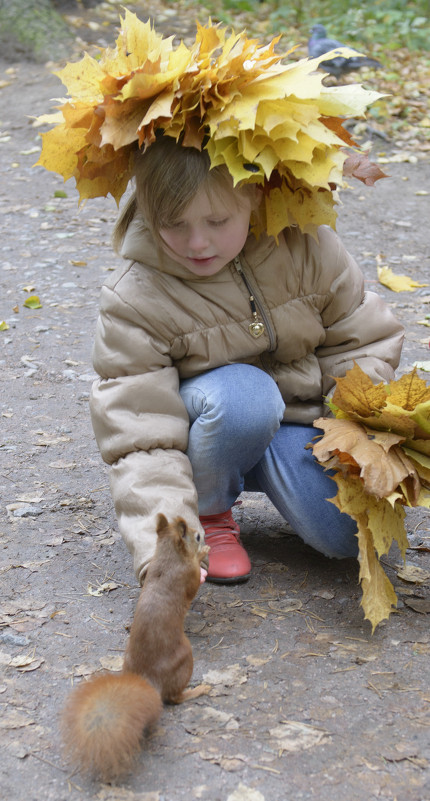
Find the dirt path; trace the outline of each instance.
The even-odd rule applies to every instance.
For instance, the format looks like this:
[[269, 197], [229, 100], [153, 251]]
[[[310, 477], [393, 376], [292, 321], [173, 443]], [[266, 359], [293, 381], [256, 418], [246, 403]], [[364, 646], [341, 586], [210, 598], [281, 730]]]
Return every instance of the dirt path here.
[[[363, 621], [355, 561], [331, 562], [302, 545], [262, 496], [246, 495], [238, 513], [254, 568], [250, 582], [238, 588], [203, 586], [186, 621], [195, 656], [194, 684], [204, 680], [213, 686], [209, 695], [179, 708], [168, 708], [133, 775], [118, 788], [93, 784], [67, 771], [59, 747], [58, 713], [73, 682], [103, 666], [118, 669], [138, 593], [130, 558], [117, 532], [105, 469], [98, 454], [89, 421], [88, 396], [93, 374], [90, 355], [101, 282], [116, 263], [108, 242], [116, 211], [113, 201], [93, 201], [78, 211], [76, 192], [57, 177], [30, 166], [37, 160], [38, 137], [27, 116], [47, 112], [50, 98], [61, 95], [60, 84], [41, 67], [18, 65], [12, 74], [3, 63], [0, 78], [11, 83], [0, 90], [0, 146], [2, 179], [0, 188], [1, 264], [0, 318], [10, 325], [1, 333], [0, 525], [2, 594], [0, 635], [2, 764], [0, 769], [2, 796], [10, 801], [111, 799], [117, 801], [190, 801], [282, 801], [286, 799], [430, 801], [430, 641], [428, 613], [413, 610], [425, 598], [429, 610], [430, 514], [417, 510], [407, 516], [411, 547], [406, 562], [427, 572], [426, 582], [406, 583], [396, 576], [397, 554], [390, 554], [387, 570], [400, 597], [399, 611], [371, 637], [369, 625]], [[429, 281], [429, 162], [411, 160], [386, 165], [391, 177], [370, 189], [357, 184], [344, 194], [338, 229], [364, 271], [368, 285], [386, 297], [408, 329], [401, 370], [408, 371], [415, 360], [429, 359], [428, 329], [419, 323], [430, 313], [430, 288], [395, 295], [376, 283], [376, 257], [379, 252], [394, 271]], [[22, 307], [29, 294], [39, 296], [42, 308], [34, 310]], [[387, 146], [376, 141], [373, 156]]]

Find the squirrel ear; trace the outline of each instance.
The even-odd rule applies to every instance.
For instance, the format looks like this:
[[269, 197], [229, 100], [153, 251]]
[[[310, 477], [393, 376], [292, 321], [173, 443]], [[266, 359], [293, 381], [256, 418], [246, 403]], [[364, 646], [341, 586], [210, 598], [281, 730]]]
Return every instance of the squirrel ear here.
[[174, 520], [179, 534], [184, 538], [186, 536], [187, 532], [187, 525], [183, 518], [179, 517]]
[[162, 534], [168, 526], [169, 525], [167, 519], [164, 514], [160, 513], [157, 515], [156, 522], [156, 530], [158, 535]]

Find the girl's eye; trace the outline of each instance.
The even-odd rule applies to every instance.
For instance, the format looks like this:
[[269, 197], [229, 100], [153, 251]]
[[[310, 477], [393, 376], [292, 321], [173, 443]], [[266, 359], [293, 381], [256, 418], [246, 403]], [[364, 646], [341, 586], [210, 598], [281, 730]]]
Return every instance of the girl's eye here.
[[218, 227], [224, 225], [228, 222], [228, 218], [224, 218], [222, 219], [209, 221], [211, 226]]
[[161, 225], [160, 230], [164, 230], [168, 231], [182, 229], [185, 225], [184, 221], [180, 220], [175, 221], [167, 222], [166, 222]]

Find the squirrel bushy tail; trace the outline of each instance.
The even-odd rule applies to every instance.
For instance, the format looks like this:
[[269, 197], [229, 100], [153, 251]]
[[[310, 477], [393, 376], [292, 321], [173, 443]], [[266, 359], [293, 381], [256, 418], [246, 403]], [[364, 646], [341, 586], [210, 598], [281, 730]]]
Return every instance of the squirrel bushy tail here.
[[192, 647], [183, 629], [185, 615], [200, 585], [200, 566], [209, 550], [199, 532], [190, 529], [182, 518], [178, 517], [170, 525], [164, 515], [158, 514], [157, 519], [157, 544], [154, 556], [148, 568], [136, 609], [126, 649], [122, 673], [95, 676], [74, 689], [67, 702], [62, 717], [62, 732], [66, 753], [71, 762], [81, 770], [106, 781], [117, 777], [129, 770], [140, 749], [141, 736], [160, 718], [163, 703], [179, 703], [185, 699], [184, 691], [192, 675], [193, 665]]
[[82, 683], [73, 691], [69, 698], [62, 715], [62, 732], [65, 749], [69, 759], [83, 771], [106, 781], [116, 778], [130, 769], [140, 749], [141, 738], [145, 731], [157, 722], [162, 712], [162, 701], [159, 693], [144, 677], [131, 673], [100, 675]]

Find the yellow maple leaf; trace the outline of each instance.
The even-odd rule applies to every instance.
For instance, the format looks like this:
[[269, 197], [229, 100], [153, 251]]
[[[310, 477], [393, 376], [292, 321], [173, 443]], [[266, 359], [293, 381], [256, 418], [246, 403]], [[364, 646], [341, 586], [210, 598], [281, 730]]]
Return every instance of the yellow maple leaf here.
[[389, 383], [387, 387], [387, 393], [392, 404], [401, 407], [406, 410], [413, 410], [417, 405], [430, 400], [430, 388], [423, 379], [419, 376], [416, 367], [411, 372], [401, 376], [398, 380], [394, 380]]
[[65, 181], [74, 176], [78, 161], [77, 153], [86, 143], [84, 137], [84, 132], [80, 129], [68, 129], [65, 138], [66, 126], [62, 124], [42, 134], [43, 147], [39, 158], [35, 166], [40, 165], [51, 171], [56, 172], [62, 175]]
[[95, 104], [100, 103], [103, 99], [102, 82], [105, 77], [105, 73], [99, 61], [85, 53], [83, 58], [77, 63], [69, 63], [62, 69], [55, 73], [66, 87], [70, 96], [78, 98], [80, 101]]
[[430, 509], [430, 491], [425, 488], [422, 488], [420, 493], [418, 505], [422, 506], [422, 507]]
[[382, 620], [387, 619], [397, 604], [397, 596], [391, 583], [378, 560], [373, 545], [371, 533], [365, 524], [361, 519], [358, 523], [359, 556], [360, 570], [359, 576], [363, 594], [361, 603], [364, 613], [364, 617], [370, 621], [372, 628], [372, 633]]
[[426, 488], [430, 489], [430, 457], [423, 454], [411, 448], [404, 447], [404, 451], [409, 458], [414, 462], [417, 471], [423, 484]]
[[331, 500], [341, 511], [350, 515], [357, 522], [360, 571], [359, 577], [363, 594], [361, 603], [366, 617], [371, 623], [373, 632], [376, 626], [384, 619], [388, 618], [397, 601], [396, 593], [377, 558], [382, 555], [387, 553], [394, 538], [398, 543], [403, 555], [408, 545], [403, 522], [404, 512], [403, 505], [395, 504], [394, 509], [387, 499], [380, 500], [369, 498], [360, 481], [337, 474], [333, 477], [338, 487], [337, 496]]
[[382, 383], [375, 385], [367, 374], [355, 363], [353, 368], [346, 373], [345, 377], [336, 379], [336, 386], [332, 400], [333, 405], [347, 414], [352, 413], [361, 417], [366, 418], [370, 417], [376, 410], [380, 410], [385, 406], [387, 398], [385, 387]]
[[395, 292], [410, 291], [408, 292], [415, 291], [416, 288], [428, 286], [428, 284], [418, 282], [405, 275], [397, 275], [386, 265], [382, 266], [377, 266], [378, 279], [380, 283]]

